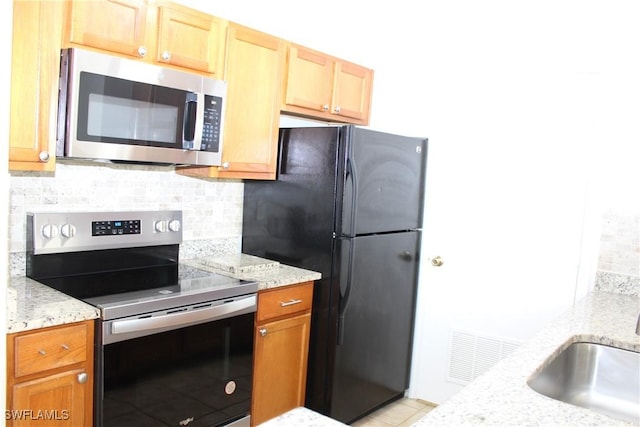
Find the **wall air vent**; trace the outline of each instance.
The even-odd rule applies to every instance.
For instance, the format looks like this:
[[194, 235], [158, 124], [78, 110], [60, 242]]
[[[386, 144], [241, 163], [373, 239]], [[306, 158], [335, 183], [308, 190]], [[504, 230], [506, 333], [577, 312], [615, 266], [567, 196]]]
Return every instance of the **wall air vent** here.
[[516, 341], [493, 337], [482, 336], [469, 331], [453, 330], [451, 335], [449, 365], [449, 370], [447, 380], [456, 383], [465, 385], [473, 380], [491, 368], [500, 360], [505, 357], [518, 348], [521, 343]]

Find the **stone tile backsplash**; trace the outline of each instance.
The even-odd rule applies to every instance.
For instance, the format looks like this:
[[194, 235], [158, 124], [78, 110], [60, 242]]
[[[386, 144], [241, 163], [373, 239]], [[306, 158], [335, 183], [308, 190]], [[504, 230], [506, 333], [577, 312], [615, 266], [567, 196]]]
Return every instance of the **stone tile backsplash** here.
[[12, 258], [10, 265], [12, 276], [24, 263], [19, 260], [25, 252], [26, 214], [30, 211], [100, 211], [157, 210], [174, 209], [183, 211], [183, 243], [180, 257], [189, 258], [199, 255], [237, 253], [241, 248], [243, 191], [244, 187], [242, 181], [212, 180], [182, 176], [176, 173], [173, 167], [91, 163], [93, 162], [58, 162], [55, 174], [43, 174], [27, 172], [12, 172], [10, 179], [10, 226], [9, 245]]
[[597, 290], [627, 294], [640, 295], [640, 213], [627, 210], [627, 211], [610, 210], [603, 213], [598, 265], [595, 281], [595, 286]]
[[[183, 211], [183, 243], [180, 256], [186, 259], [208, 255], [222, 255], [241, 252], [243, 189], [242, 181], [215, 180], [187, 177], [176, 173], [173, 167], [112, 164], [73, 161], [57, 163], [55, 174], [42, 174], [27, 172], [12, 172], [10, 180], [10, 270], [12, 275], [24, 275], [24, 261], [26, 222], [26, 213], [30, 211], [94, 211], [178, 209]], [[633, 211], [619, 211], [614, 209], [606, 212], [603, 217], [597, 273], [595, 279], [595, 288], [599, 290], [640, 295], [640, 213]]]

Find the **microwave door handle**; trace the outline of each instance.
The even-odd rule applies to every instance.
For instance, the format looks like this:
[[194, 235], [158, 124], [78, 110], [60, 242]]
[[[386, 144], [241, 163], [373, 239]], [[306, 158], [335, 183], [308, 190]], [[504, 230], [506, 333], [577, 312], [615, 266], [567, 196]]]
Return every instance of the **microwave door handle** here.
[[183, 126], [183, 144], [184, 148], [192, 149], [195, 148], [193, 144], [195, 137], [196, 122], [197, 104], [197, 100], [188, 99], [185, 103], [184, 117]]

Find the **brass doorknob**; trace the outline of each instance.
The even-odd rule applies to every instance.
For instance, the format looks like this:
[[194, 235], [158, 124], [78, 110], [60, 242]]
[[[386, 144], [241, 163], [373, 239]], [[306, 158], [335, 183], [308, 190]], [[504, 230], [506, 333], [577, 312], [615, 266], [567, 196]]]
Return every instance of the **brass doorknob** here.
[[431, 262], [433, 266], [438, 267], [442, 266], [443, 265], [443, 261], [441, 257], [439, 256], [435, 256], [437, 257], [432, 258]]

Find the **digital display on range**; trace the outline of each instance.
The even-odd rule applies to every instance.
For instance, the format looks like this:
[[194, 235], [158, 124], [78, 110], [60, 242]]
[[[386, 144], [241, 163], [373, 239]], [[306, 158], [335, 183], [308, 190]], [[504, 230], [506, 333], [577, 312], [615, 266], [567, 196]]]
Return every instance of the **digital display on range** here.
[[140, 234], [140, 220], [114, 220], [110, 221], [92, 221], [92, 236], [110, 236], [117, 235]]

